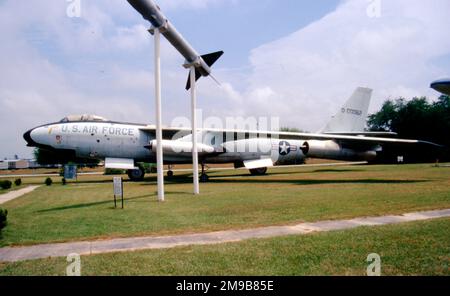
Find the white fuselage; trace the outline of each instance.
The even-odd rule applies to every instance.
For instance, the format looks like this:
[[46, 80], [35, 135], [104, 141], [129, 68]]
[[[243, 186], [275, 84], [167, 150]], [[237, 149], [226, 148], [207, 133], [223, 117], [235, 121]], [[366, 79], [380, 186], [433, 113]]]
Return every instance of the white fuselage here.
[[49, 146], [55, 149], [62, 150], [74, 150], [77, 157], [88, 158], [120, 157], [127, 156], [127, 158], [140, 159], [144, 159], [149, 157], [149, 151], [145, 147], [148, 143], [150, 139], [147, 134], [139, 130], [139, 126], [135, 125], [97, 122], [75, 122], [73, 123], [56, 123], [36, 128], [31, 133], [31, 138], [38, 144]]
[[[107, 122], [70, 122], [66, 123], [57, 123], [41, 126], [30, 131], [30, 137], [38, 146], [47, 147], [58, 150], [73, 150], [77, 157], [98, 159], [113, 158], [124, 158], [139, 161], [154, 162], [156, 158], [155, 153], [150, 144], [156, 139], [152, 134], [142, 130], [145, 126], [141, 125]], [[214, 149], [214, 153], [199, 151], [200, 160], [205, 163], [234, 163], [263, 158], [270, 158], [277, 165], [301, 164], [305, 157], [300, 148], [304, 140], [287, 140], [267, 138], [234, 138], [230, 139], [220, 133], [208, 132], [208, 134], [202, 133], [202, 139], [197, 141]], [[191, 151], [178, 151], [174, 148], [164, 150], [164, 163], [189, 163], [193, 160]], [[166, 140], [175, 147], [180, 143], [191, 143], [191, 136], [175, 140]]]

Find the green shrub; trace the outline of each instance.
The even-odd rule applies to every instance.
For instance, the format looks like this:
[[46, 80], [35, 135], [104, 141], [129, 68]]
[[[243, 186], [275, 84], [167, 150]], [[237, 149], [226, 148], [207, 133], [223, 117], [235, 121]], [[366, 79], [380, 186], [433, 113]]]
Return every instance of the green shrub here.
[[138, 165], [139, 167], [144, 169], [145, 173], [156, 173], [156, 164], [144, 163], [138, 163]]
[[51, 178], [49, 177], [47, 177], [45, 181], [45, 185], [50, 186], [51, 186], [53, 182]]
[[10, 189], [12, 186], [12, 182], [8, 180], [3, 180], [5, 181], [0, 181], [0, 187], [3, 189]]
[[19, 178], [20, 179], [16, 179], [14, 182], [16, 186], [20, 186], [22, 184], [22, 180]]
[[0, 208], [0, 232], [7, 224], [7, 219], [8, 211], [6, 209], [4, 210]]
[[106, 170], [105, 168], [105, 173], [103, 174], [108, 175], [120, 175], [124, 174], [124, 170], [118, 169], [113, 169], [107, 168]]

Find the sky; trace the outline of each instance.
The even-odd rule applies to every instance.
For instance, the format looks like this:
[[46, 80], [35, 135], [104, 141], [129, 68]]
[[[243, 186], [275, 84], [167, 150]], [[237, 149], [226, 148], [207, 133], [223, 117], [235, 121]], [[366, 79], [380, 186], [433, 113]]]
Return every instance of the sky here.
[[[214, 67], [214, 76], [221, 82], [220, 87], [210, 78], [200, 79], [198, 105], [204, 117], [279, 117], [281, 125], [314, 132], [323, 127], [358, 86], [374, 88], [370, 112], [376, 112], [387, 98], [426, 96], [433, 101], [440, 95], [429, 88], [430, 82], [436, 79], [450, 76], [450, 39], [447, 32], [450, 27], [450, 2], [446, 0], [331, 0], [311, 1], [289, 0], [156, 0], [163, 12], [196, 50], [202, 54], [222, 50], [226, 53]], [[22, 138], [23, 133], [38, 125], [59, 120], [69, 114], [97, 114], [112, 120], [154, 124], [153, 71], [153, 40], [147, 31], [149, 24], [124, 0], [0, 0], [0, 123], [0, 157], [31, 157], [32, 151]], [[162, 48], [163, 123], [170, 126], [177, 117], [190, 115], [190, 97], [184, 89], [188, 72], [181, 66], [185, 60], [163, 39]]]

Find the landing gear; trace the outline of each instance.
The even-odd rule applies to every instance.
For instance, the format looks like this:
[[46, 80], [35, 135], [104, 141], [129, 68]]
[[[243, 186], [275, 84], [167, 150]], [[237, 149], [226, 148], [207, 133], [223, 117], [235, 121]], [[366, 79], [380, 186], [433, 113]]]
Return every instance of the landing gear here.
[[200, 165], [202, 166], [202, 170], [200, 178], [200, 182], [203, 183], [205, 183], [209, 181], [209, 176], [206, 174], [205, 169], [205, 164]]
[[174, 175], [174, 173], [172, 169], [172, 165], [168, 165], [167, 177], [170, 178], [172, 178]]
[[200, 178], [200, 182], [203, 183], [205, 183], [209, 181], [209, 176], [206, 174], [201, 174]]
[[132, 170], [128, 170], [127, 173], [128, 176], [131, 181], [136, 182], [143, 181], [144, 179], [145, 174], [145, 170], [143, 167], [139, 166], [138, 169]]
[[266, 174], [267, 172], [267, 167], [262, 168], [252, 169], [249, 170], [251, 174], [251, 175], [256, 176], [261, 176]]

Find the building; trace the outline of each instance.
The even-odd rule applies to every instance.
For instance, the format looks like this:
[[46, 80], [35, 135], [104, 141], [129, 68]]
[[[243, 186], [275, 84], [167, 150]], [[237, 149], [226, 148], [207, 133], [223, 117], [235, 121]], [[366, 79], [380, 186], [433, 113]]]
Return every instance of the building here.
[[8, 167], [8, 162], [4, 161], [0, 161], [0, 170], [7, 170], [9, 166]]
[[15, 159], [11, 160], [0, 160], [0, 170], [11, 170], [20, 169], [35, 168], [39, 167], [39, 166], [35, 160], [18, 159]]
[[9, 170], [20, 169], [25, 169], [29, 168], [29, 161], [27, 160], [18, 159], [16, 160], [7, 160], [8, 164], [8, 168]]

